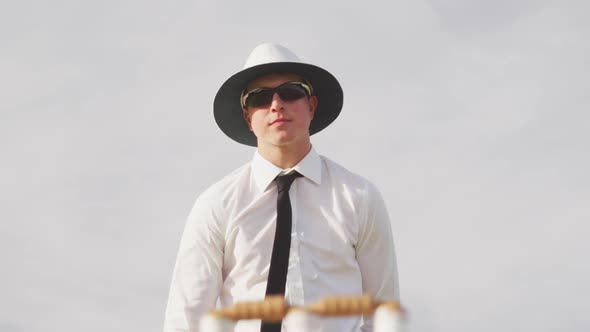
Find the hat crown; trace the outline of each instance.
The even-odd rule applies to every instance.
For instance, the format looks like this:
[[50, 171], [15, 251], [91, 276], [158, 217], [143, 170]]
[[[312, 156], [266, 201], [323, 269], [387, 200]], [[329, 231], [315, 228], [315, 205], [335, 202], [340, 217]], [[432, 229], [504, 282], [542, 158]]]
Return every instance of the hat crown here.
[[287, 48], [281, 45], [270, 43], [266, 43], [257, 46], [250, 54], [245, 63], [244, 68], [245, 69], [259, 65], [264, 64], [270, 63], [285, 62], [301, 62], [297, 55]]

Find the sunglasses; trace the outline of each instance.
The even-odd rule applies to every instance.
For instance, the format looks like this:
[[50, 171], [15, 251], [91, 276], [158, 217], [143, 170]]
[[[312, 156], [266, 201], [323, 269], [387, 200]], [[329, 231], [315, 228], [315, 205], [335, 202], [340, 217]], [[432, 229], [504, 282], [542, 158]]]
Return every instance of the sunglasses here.
[[286, 102], [292, 102], [306, 96], [308, 97], [312, 95], [312, 89], [310, 83], [294, 82], [287, 82], [274, 88], [256, 88], [246, 93], [242, 92], [241, 101], [242, 107], [260, 107], [268, 105], [272, 102], [273, 97], [276, 92], [279, 95], [280, 99]]

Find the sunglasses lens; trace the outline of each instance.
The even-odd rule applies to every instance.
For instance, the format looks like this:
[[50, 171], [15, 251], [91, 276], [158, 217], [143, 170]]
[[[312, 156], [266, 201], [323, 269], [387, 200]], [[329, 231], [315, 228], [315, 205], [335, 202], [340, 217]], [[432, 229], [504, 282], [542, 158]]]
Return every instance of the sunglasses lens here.
[[278, 92], [280, 98], [284, 101], [289, 102], [297, 100], [303, 97], [307, 94], [305, 90], [300, 86], [295, 84], [285, 84], [279, 88], [277, 92]]
[[273, 91], [269, 89], [265, 89], [255, 92], [251, 93], [247, 98], [245, 102], [246, 106], [249, 107], [259, 107], [267, 105], [271, 103], [273, 97], [274, 91]]

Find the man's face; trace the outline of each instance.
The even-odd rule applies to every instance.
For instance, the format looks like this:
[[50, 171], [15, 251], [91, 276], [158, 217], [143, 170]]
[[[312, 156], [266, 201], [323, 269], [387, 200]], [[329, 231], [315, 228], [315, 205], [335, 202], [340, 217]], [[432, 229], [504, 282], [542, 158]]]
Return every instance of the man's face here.
[[[269, 146], [309, 145], [309, 127], [317, 105], [317, 98], [314, 96], [309, 97], [305, 96], [293, 101], [285, 101], [281, 99], [277, 93], [274, 93], [272, 100], [268, 105], [253, 107], [244, 107], [243, 111], [246, 122], [257, 138], [259, 148], [263, 148]], [[302, 78], [293, 74], [271, 74], [259, 78], [249, 83], [245, 91], [250, 91], [256, 88], [273, 88], [288, 82], [305, 82]]]

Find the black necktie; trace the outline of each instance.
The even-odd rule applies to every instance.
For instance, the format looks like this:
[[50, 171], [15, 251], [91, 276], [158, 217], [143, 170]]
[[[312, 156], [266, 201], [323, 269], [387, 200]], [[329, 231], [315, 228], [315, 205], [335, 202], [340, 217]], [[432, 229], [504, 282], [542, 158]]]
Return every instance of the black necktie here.
[[[266, 295], [285, 294], [285, 287], [288, 268], [292, 225], [292, 213], [289, 195], [289, 190], [295, 178], [303, 176], [296, 171], [287, 175], [278, 176], [275, 180], [277, 184], [278, 193], [277, 204], [277, 220], [268, 279], [266, 291]], [[263, 322], [261, 326], [261, 332], [279, 332], [281, 329], [281, 322], [275, 323], [269, 323]]]

